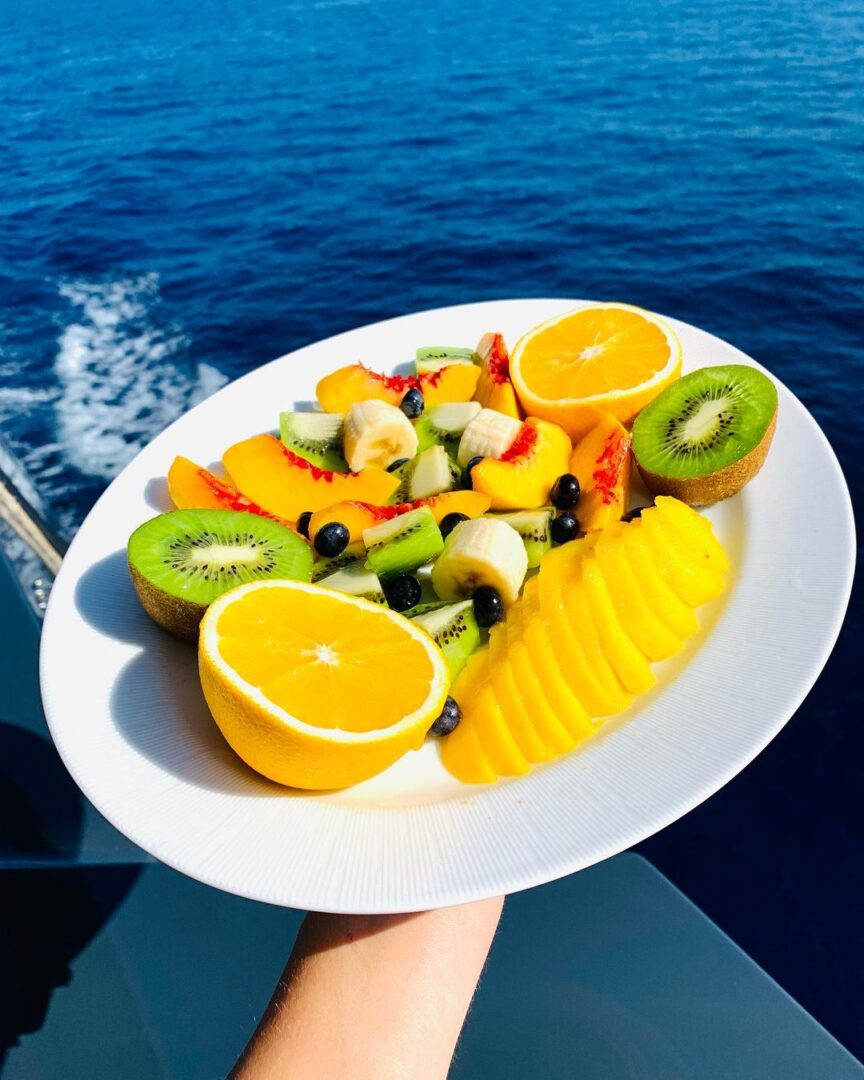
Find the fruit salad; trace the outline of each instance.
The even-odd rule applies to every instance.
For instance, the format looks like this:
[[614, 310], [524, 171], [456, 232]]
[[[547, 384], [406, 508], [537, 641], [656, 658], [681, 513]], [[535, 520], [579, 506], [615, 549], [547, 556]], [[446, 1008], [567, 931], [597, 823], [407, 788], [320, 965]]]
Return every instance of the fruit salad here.
[[[220, 475], [177, 456], [166, 478], [175, 509], [143, 523], [127, 545], [131, 578], [144, 609], [165, 631], [199, 643], [200, 677], [209, 708], [228, 742], [248, 765], [279, 783], [307, 789], [337, 788], [372, 777], [429, 737], [441, 739], [441, 760], [455, 778], [472, 785], [520, 775], [579, 747], [657, 681], [651, 665], [678, 653], [699, 628], [695, 610], [723, 593], [728, 560], [708, 521], [693, 508], [732, 496], [759, 471], [776, 424], [777, 392], [771, 380], [753, 367], [707, 367], [681, 377], [682, 348], [672, 328], [652, 314], [627, 305], [603, 304], [567, 313], [528, 332], [509, 354], [503, 335], [490, 331], [474, 346], [419, 347], [412, 376], [393, 376], [354, 362], [327, 375], [317, 384], [318, 411], [285, 411], [274, 417], [279, 432], [256, 433], [224, 450]], [[632, 507], [631, 472], [636, 468], [655, 501]]]

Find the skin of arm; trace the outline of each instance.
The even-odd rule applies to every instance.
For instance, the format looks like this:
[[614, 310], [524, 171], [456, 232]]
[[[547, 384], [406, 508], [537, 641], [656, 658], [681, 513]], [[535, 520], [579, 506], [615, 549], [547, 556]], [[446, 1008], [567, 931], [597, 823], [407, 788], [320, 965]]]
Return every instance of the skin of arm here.
[[498, 925], [504, 899], [500, 897], [453, 908], [413, 914], [367, 916], [310, 913], [303, 922], [291, 956], [255, 1034], [229, 1076], [229, 1080], [411, 1080], [445, 1080], [461, 1029]]

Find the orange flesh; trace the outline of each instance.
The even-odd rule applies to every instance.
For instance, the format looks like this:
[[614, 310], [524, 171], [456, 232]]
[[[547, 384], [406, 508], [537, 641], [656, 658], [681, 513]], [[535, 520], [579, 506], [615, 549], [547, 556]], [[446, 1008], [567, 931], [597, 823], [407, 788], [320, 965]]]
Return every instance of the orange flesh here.
[[[521, 360], [522, 378], [535, 394], [553, 400], [564, 398], [584, 398], [639, 386], [663, 369], [670, 358], [669, 344], [661, 329], [635, 312], [613, 309], [594, 308], [577, 312], [536, 335], [527, 345]], [[607, 372], [603, 359], [615, 355], [612, 372]]]
[[[384, 613], [372, 620], [368, 609], [350, 609], [339, 599], [265, 588], [251, 593], [228, 607], [218, 623], [220, 657], [244, 680], [261, 691], [265, 697], [297, 719], [318, 728], [336, 728], [352, 733], [384, 729], [401, 721], [425, 701], [434, 672], [422, 645], [406, 638], [405, 631]], [[398, 657], [398, 672], [392, 670], [394, 657]]]

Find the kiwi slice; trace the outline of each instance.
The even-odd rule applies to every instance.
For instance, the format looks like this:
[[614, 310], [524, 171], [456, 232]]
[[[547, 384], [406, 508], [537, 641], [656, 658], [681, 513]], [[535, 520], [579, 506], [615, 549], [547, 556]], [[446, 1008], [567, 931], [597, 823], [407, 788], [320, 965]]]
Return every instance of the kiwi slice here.
[[756, 369], [742, 365], [726, 365], [702, 368], [670, 384], [663, 392], [639, 413], [633, 427], [632, 449], [642, 477], [652, 493], [672, 495], [692, 505], [706, 505], [733, 495], [758, 473], [766, 457], [775, 429], [778, 404], [777, 388], [769, 378]]
[[197, 639], [199, 623], [208, 605], [221, 594], [238, 585], [252, 581], [281, 578], [309, 581], [312, 569], [312, 549], [306, 541], [286, 526], [266, 517], [239, 511], [208, 509], [183, 509], [165, 513], [146, 522], [133, 532], [128, 542], [127, 553], [131, 577], [142, 606], [157, 623], [175, 635], [190, 640]]
[[[453, 489], [456, 485], [452, 461], [442, 445], [433, 445], [415, 457], [408, 484], [410, 501], [428, 498]], [[460, 475], [457, 470], [456, 477]]]
[[523, 541], [528, 558], [528, 568], [533, 569], [539, 566], [542, 559], [552, 546], [550, 527], [555, 511], [551, 507], [500, 514], [486, 515], [505, 522], [518, 532]]
[[350, 595], [364, 598], [374, 603], [383, 605], [387, 603], [380, 581], [375, 573], [365, 568], [361, 562], [355, 562], [336, 572], [320, 579], [318, 583], [321, 587], [330, 589]]
[[343, 418], [340, 414], [311, 412], [281, 412], [280, 417], [280, 438], [284, 445], [319, 468], [347, 473], [348, 467], [342, 452]]
[[347, 546], [340, 554], [330, 557], [320, 557], [316, 559], [312, 567], [311, 578], [312, 583], [318, 583], [324, 578], [338, 571], [351, 566], [356, 563], [361, 564], [365, 559], [366, 550], [364, 544], [358, 541]]
[[446, 601], [437, 600], [423, 601], [422, 601], [402, 614], [407, 618], [412, 619], [429, 613], [451, 605]]
[[415, 369], [418, 375], [424, 372], [434, 372], [454, 363], [477, 363], [478, 359], [476, 352], [472, 349], [457, 347], [421, 347], [416, 350], [415, 359]]
[[395, 467], [391, 466], [389, 470], [399, 481], [399, 485], [387, 502], [391, 505], [398, 505], [410, 500], [410, 483], [414, 465], [416, 458], [412, 458]]
[[422, 507], [364, 530], [363, 541], [367, 549], [366, 567], [376, 573], [383, 580], [412, 571], [436, 557], [442, 551], [444, 543], [434, 515], [428, 507]]
[[427, 632], [441, 649], [448, 664], [451, 680], [455, 678], [466, 664], [468, 657], [481, 645], [481, 633], [473, 611], [473, 601], [469, 600], [446, 605], [413, 617], [413, 621]]
[[441, 445], [452, 458], [456, 458], [460, 439], [466, 426], [481, 410], [481, 404], [475, 401], [463, 402], [445, 403], [432, 407], [419, 418], [415, 425], [415, 429], [418, 439], [418, 452], [435, 445]]

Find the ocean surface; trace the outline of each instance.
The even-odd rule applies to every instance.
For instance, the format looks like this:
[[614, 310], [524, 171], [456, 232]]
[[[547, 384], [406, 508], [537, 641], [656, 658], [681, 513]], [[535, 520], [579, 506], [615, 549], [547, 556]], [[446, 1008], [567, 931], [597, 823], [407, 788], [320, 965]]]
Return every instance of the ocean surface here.
[[[803, 0], [496, 2], [417, 4], [389, 0], [201, 1], [191, 5], [80, 0], [0, 0], [0, 438], [18, 457], [69, 535], [109, 480], [156, 431], [227, 381], [290, 349], [359, 324], [414, 310], [486, 298], [561, 295], [625, 300], [696, 323], [751, 353], [801, 397], [831, 437], [856, 497], [862, 491], [861, 422], [864, 273], [864, 9], [859, 0], [804, 4]], [[864, 942], [861, 927], [861, 702], [851, 641], [862, 627], [852, 622], [814, 695], [768, 753], [721, 795], [652, 842], [648, 854], [833, 1031], [863, 1054]], [[737, 847], [714, 852], [704, 839], [731, 813]], [[818, 540], [818, 491], [812, 521], [800, 522]]]

